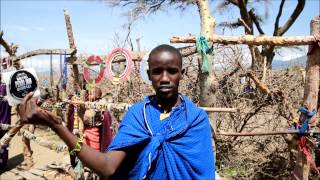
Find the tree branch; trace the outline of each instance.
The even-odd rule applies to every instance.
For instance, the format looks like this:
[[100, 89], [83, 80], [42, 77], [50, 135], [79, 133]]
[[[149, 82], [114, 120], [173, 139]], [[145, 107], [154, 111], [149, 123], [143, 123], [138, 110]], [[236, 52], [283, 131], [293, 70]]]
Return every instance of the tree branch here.
[[194, 46], [190, 46], [179, 48], [178, 49], [183, 57], [187, 57], [196, 53], [197, 53], [197, 48], [194, 44]]
[[150, 5], [149, 9], [151, 9], [151, 11], [154, 11], [160, 8], [160, 7], [165, 1], [166, 0], [161, 0], [161, 1], [154, 4]]
[[287, 21], [284, 25], [284, 26], [279, 29], [277, 34], [278, 36], [282, 36], [291, 26], [295, 21], [300, 14], [304, 8], [305, 4], [305, 0], [298, 0], [298, 3], [294, 11], [291, 15]]
[[242, 18], [237, 19], [239, 20], [239, 21], [242, 25], [243, 27], [244, 25], [245, 31], [246, 31], [250, 34], [252, 34], [252, 30], [251, 29]]
[[[251, 109], [252, 110], [248, 113], [247, 113], [243, 121], [243, 123], [240, 128], [239, 131], [236, 132], [241, 133], [244, 129], [250, 119], [255, 115], [265, 106], [267, 105], [264, 102], [262, 105], [261, 103], [258, 107]], [[239, 137], [237, 136], [233, 138], [233, 142], [234, 141]]]
[[233, 22], [231, 21], [224, 21], [219, 23], [218, 26], [219, 27], [225, 27], [233, 29], [237, 28], [243, 25], [240, 21], [239, 18], [238, 20]]
[[0, 33], [0, 44], [4, 47], [6, 51], [9, 55], [10, 56], [15, 56], [18, 46], [16, 45], [12, 45], [14, 44], [9, 45], [3, 38], [3, 34], [4, 34], [2, 30]]
[[246, 4], [247, 2], [242, 1], [244, 0], [238, 0], [238, 5], [240, 12], [241, 17], [245, 22], [245, 24], [249, 27], [250, 31], [249, 31], [245, 28], [246, 29], [245, 32], [246, 34], [250, 34], [253, 35], [253, 31], [252, 22], [250, 18], [250, 16], [247, 10]]
[[282, 0], [280, 4], [279, 10], [276, 18], [275, 24], [274, 31], [273, 35], [276, 36], [278, 34], [279, 22], [280, 18], [282, 14], [283, 8], [285, 1], [286, 0]]
[[261, 27], [256, 15], [253, 10], [252, 8], [249, 12], [249, 14], [254, 23], [258, 30], [260, 34], [264, 35], [265, 34]]
[[223, 78], [218, 82], [219, 86], [219, 88], [223, 88], [226, 84], [227, 80], [237, 72], [238, 72], [238, 69], [239, 71], [241, 67], [239, 61], [238, 64], [235, 68], [236, 69], [234, 69], [229, 73], [223, 76]]
[[238, 0], [228, 0], [228, 2], [234, 5], [239, 6]]
[[249, 72], [248, 74], [247, 72], [247, 76], [251, 78], [254, 82], [259, 90], [264, 94], [270, 94], [271, 92], [267, 86], [263, 83], [258, 80], [258, 79], [253, 73]]

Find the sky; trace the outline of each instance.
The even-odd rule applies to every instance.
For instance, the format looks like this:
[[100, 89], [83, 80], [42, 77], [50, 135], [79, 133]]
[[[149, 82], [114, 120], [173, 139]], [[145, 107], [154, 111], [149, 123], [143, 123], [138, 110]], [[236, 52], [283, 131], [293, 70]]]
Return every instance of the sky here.
[[[19, 45], [17, 55], [33, 50], [41, 48], [68, 48], [68, 41], [65, 24], [63, 9], [67, 9], [69, 12], [76, 45], [79, 53], [92, 54], [107, 54], [116, 47], [117, 36], [121, 43], [125, 38], [128, 32], [124, 26], [128, 21], [128, 17], [123, 15], [130, 7], [110, 7], [106, 1], [96, 0], [68, 0], [70, 1], [58, 0], [53, 1], [47, 0], [0, 0], [1, 16], [0, 28], [4, 33], [3, 37], [8, 42]], [[134, 23], [130, 35], [134, 46], [136, 47], [135, 39], [141, 38], [141, 45], [142, 49], [147, 51], [160, 44], [169, 43], [171, 36], [187, 37], [189, 34], [198, 35], [200, 31], [200, 20], [196, 6], [190, 6], [183, 11], [172, 7], [152, 15], [148, 15]], [[312, 18], [320, 14], [320, 2], [317, 0], [306, 0], [305, 8], [296, 22], [285, 35], [288, 36], [304, 36], [310, 34], [310, 30], [309, 25]], [[216, 0], [211, 3], [210, 7], [217, 23], [238, 18], [239, 14], [238, 10], [233, 7], [222, 13], [215, 8], [222, 1]], [[269, 13], [269, 17], [262, 26], [267, 35], [271, 35], [273, 31], [275, 17], [280, 1], [281, 0], [270, 0], [268, 7]], [[287, 0], [280, 23], [281, 25], [289, 17], [296, 4], [296, 0]], [[49, 61], [42, 60], [41, 62], [37, 59], [49, 59], [49, 56], [39, 56], [31, 58], [33, 61], [23, 62], [29, 66], [39, 66], [48, 65]], [[234, 35], [244, 35], [243, 28], [236, 30], [228, 31], [224, 31], [220, 28], [215, 30], [217, 34]], [[288, 59], [300, 56], [306, 52], [294, 51], [291, 50], [283, 54], [289, 54], [279, 59]], [[264, 14], [265, 10], [263, 2], [254, 4], [259, 9], [258, 13]], [[60, 57], [54, 55], [55, 65]], [[1, 46], [1, 57], [6, 56]]]

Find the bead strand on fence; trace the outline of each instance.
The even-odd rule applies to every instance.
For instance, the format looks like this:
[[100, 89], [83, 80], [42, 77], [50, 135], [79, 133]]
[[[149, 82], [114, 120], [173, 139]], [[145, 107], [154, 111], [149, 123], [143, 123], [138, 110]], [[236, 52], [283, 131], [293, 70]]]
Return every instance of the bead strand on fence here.
[[51, 150], [53, 150], [59, 153], [60, 152], [64, 152], [68, 151], [68, 147], [64, 144], [58, 144], [51, 142], [46, 139], [44, 139], [40, 137], [38, 137], [32, 133], [24, 129], [23, 128], [20, 132], [22, 135], [23, 136], [35, 142], [41, 146], [45, 147]]
[[8, 124], [4, 124], [0, 123], [0, 130], [2, 130], [6, 131], [12, 129], [14, 126], [15, 128], [15, 126]]
[[[116, 103], [96, 102], [92, 102], [74, 101], [67, 100], [53, 104], [43, 103], [41, 106], [42, 108], [47, 109], [65, 109], [67, 104], [82, 105], [84, 105], [86, 109], [105, 110], [116, 110], [124, 112], [128, 110], [131, 105], [132, 104], [124, 103]], [[201, 108], [208, 112], [237, 112], [237, 109], [235, 108], [230, 108], [210, 107], [199, 107]]]

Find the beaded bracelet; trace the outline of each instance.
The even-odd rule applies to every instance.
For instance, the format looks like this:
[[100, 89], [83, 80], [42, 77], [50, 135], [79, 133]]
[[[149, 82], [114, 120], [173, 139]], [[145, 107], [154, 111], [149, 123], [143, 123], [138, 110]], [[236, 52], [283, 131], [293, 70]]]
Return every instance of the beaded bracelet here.
[[77, 142], [74, 148], [70, 151], [70, 155], [76, 156], [75, 155], [80, 152], [83, 145], [83, 139], [82, 138], [78, 138], [77, 141]]

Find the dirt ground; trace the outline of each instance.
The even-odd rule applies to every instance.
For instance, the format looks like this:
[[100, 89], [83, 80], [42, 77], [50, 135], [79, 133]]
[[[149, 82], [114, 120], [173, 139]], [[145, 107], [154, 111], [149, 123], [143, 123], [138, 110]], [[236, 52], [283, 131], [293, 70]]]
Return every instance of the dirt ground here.
[[[25, 173], [17, 167], [21, 164], [23, 160], [23, 151], [22, 136], [16, 135], [11, 142], [9, 148], [9, 157], [7, 166], [4, 171], [0, 171], [0, 180], [7, 180], [24, 179], [20, 176]], [[33, 151], [33, 156], [34, 164], [33, 169], [40, 169], [44, 167], [52, 162], [61, 163], [70, 163], [69, 156], [68, 152], [64, 152], [58, 153], [45, 147], [39, 145], [32, 141], [31, 142], [31, 147]], [[45, 128], [36, 128], [35, 135], [54, 142], [58, 144], [63, 144], [63, 143], [55, 133], [49, 129]], [[39, 176], [30, 176], [30, 178], [25, 179], [44, 179]], [[16, 123], [17, 118], [16, 116], [12, 116], [12, 124]]]

